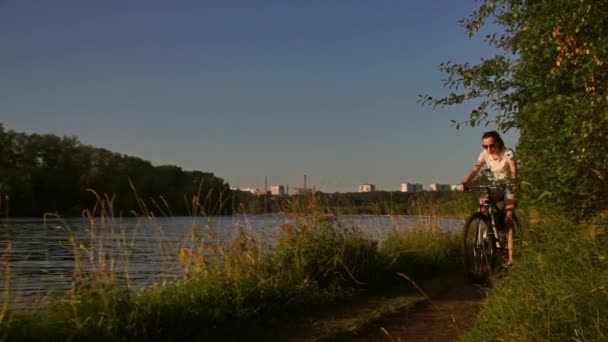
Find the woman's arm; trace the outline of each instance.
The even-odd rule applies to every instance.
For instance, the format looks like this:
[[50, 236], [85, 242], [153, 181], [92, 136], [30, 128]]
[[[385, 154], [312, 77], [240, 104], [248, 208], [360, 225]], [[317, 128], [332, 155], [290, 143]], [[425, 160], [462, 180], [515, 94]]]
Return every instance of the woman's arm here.
[[511, 173], [511, 177], [513, 178], [517, 178], [518, 176], [518, 172], [517, 165], [515, 160], [511, 159], [510, 161], [509, 159], [509, 164]]
[[463, 186], [466, 186], [466, 184], [470, 183], [470, 182], [480, 170], [483, 164], [483, 161], [478, 161], [475, 165], [471, 171], [465, 178], [462, 182]]

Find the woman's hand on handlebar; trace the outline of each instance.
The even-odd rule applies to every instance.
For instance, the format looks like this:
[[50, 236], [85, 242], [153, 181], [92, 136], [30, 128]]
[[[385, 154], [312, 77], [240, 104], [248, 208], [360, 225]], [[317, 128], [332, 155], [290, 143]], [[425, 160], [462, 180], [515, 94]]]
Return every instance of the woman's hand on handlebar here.
[[468, 190], [468, 183], [467, 181], [463, 181], [459, 184], [461, 185], [461, 189], [459, 190], [463, 191], [463, 192]]

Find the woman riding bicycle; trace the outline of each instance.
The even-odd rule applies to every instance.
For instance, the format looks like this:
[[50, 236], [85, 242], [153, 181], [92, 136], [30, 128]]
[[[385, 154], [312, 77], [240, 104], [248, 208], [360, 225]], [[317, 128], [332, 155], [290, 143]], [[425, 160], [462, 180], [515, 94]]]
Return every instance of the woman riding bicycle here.
[[[472, 170], [461, 183], [464, 190], [477, 173], [484, 167], [488, 168], [494, 180], [505, 180], [509, 178], [516, 179], [518, 174], [516, 162], [513, 158], [513, 151], [505, 147], [503, 141], [498, 132], [494, 131], [484, 132], [482, 139], [482, 151], [479, 156], [475, 165]], [[516, 201], [515, 196], [508, 188], [503, 191], [497, 190], [492, 194], [493, 198], [496, 202], [505, 200], [505, 226], [507, 229], [508, 261], [509, 265], [513, 260], [513, 218]], [[485, 203], [485, 196], [480, 197], [480, 204]]]

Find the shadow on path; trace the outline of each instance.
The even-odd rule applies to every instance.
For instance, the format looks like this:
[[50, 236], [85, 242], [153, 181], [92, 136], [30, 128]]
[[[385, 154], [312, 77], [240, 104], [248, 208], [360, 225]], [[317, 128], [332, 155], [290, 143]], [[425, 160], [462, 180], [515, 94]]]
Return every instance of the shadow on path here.
[[433, 296], [430, 301], [424, 301], [405, 311], [385, 318], [366, 331], [357, 335], [345, 336], [340, 340], [348, 341], [458, 341], [473, 324], [484, 302], [485, 290], [479, 286], [472, 283], [463, 277], [451, 277], [449, 278], [436, 278], [437, 286], [442, 283], [446, 289]]

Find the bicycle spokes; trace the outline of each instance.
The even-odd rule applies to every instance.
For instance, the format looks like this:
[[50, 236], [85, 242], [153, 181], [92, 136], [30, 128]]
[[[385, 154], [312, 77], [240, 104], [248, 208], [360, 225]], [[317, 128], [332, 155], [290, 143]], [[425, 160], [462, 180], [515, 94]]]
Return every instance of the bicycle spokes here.
[[465, 227], [464, 245], [465, 267], [470, 276], [474, 281], [483, 282], [488, 274], [490, 266], [489, 262], [492, 258], [491, 234], [486, 217], [482, 214], [478, 213], [469, 218]]

